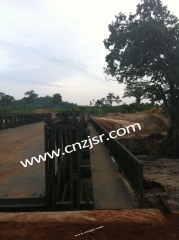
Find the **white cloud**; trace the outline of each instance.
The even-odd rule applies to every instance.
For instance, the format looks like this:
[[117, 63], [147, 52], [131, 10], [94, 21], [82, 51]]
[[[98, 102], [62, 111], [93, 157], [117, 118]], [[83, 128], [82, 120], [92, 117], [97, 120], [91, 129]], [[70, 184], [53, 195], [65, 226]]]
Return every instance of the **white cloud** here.
[[[91, 99], [98, 99], [106, 96], [109, 91], [118, 94], [122, 97], [124, 86], [111, 81], [107, 82], [102, 69], [106, 66], [105, 59], [107, 52], [104, 47], [103, 40], [108, 37], [108, 25], [115, 19], [115, 15], [121, 11], [126, 12], [135, 11], [135, 6], [141, 1], [137, 0], [127, 0], [123, 1], [117, 0], [104, 1], [98, 0], [99, 1], [70, 0], [66, 1], [58, 0], [33, 0], [29, 1], [19, 0], [0, 0], [0, 27], [1, 31], [0, 40], [1, 47], [0, 54], [0, 73], [1, 91], [13, 96], [18, 99], [23, 97], [25, 91], [33, 89], [37, 93], [42, 96], [53, 94], [57, 92], [61, 93], [63, 98], [67, 101], [87, 105]], [[168, 3], [170, 10], [176, 13], [176, 3], [166, 0], [163, 3]], [[131, 100], [123, 100], [127, 102]]]

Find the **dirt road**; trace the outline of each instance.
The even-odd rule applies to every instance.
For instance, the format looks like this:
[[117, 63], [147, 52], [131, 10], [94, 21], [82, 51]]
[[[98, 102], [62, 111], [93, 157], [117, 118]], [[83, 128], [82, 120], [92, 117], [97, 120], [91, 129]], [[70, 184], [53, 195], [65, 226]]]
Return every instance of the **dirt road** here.
[[36, 108], [35, 113], [51, 113], [52, 118], [56, 117], [56, 113], [52, 111], [44, 109], [37, 109]]
[[123, 210], [119, 211], [113, 210], [100, 210], [98, 211], [65, 212], [41, 213], [21, 213], [0, 215], [0, 224], [1, 228], [0, 235], [1, 240], [9, 239], [18, 240], [24, 240], [28, 239], [33, 240], [42, 240], [40, 239], [49, 240], [69, 240], [73, 239], [80, 240], [150, 240], [162, 240], [179, 239], [178, 229], [179, 227], [179, 214], [174, 214], [164, 217], [159, 211], [149, 210]]

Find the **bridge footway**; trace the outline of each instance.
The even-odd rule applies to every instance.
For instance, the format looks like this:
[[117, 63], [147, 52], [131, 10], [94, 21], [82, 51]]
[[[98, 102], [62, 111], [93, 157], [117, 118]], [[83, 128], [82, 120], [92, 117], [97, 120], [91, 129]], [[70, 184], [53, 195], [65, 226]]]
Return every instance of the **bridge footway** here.
[[[103, 143], [95, 144], [91, 150], [90, 149], [91, 166], [93, 186], [94, 198], [94, 209], [130, 209], [137, 208], [137, 204], [134, 199], [133, 195], [131, 191], [128, 187], [124, 179], [120, 173], [119, 173], [117, 165], [114, 159], [110, 156], [108, 151], [105, 147]], [[91, 138], [98, 135], [92, 125], [89, 126]]]

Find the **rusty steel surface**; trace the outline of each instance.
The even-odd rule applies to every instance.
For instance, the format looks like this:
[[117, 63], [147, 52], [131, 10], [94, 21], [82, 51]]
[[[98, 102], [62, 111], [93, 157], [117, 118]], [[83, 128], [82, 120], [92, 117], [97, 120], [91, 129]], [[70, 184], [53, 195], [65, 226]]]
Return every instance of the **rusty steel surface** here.
[[35, 162], [32, 166], [23, 167], [20, 162], [21, 161], [25, 162], [25, 159], [29, 159], [34, 156], [38, 158], [39, 154], [44, 155], [44, 123], [36, 123], [36, 124], [21, 126], [21, 127], [0, 131], [0, 203], [2, 199], [3, 200], [15, 198], [43, 198], [45, 194], [45, 171], [44, 162], [42, 161], [39, 163]]

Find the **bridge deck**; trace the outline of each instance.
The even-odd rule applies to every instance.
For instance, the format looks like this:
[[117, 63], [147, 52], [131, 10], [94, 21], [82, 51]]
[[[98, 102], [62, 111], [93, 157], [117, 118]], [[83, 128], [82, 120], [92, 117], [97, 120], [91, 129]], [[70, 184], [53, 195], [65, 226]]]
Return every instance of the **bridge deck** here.
[[36, 163], [32, 166], [28, 165], [26, 168], [21, 165], [19, 161], [25, 161], [26, 158], [30, 160], [34, 156], [38, 157], [40, 154], [44, 154], [44, 123], [35, 123], [37, 124], [27, 125], [7, 130], [0, 131], [0, 205], [4, 203], [5, 201], [10, 203], [18, 198], [23, 198], [25, 204], [25, 200], [30, 198], [34, 199], [34, 204], [38, 198], [38, 203], [42, 203], [45, 195], [45, 169], [44, 162]]
[[[93, 147], [90, 151], [92, 176], [93, 185], [94, 201], [94, 209], [126, 209], [137, 208], [137, 205], [123, 178], [119, 173], [116, 162], [110, 156], [108, 152], [103, 143], [99, 143]], [[92, 125], [89, 126], [91, 138], [98, 135]]]
[[[25, 161], [25, 159], [30, 159], [34, 156], [38, 157], [40, 154], [44, 155], [44, 123], [36, 123], [38, 124], [27, 125], [7, 130], [0, 131], [0, 205], [1, 205], [7, 202], [11, 204], [15, 203], [18, 198], [22, 199], [21, 203], [43, 203], [45, 195], [45, 171], [44, 162], [38, 163], [34, 163], [34, 165], [24, 168], [20, 163], [20, 161]], [[134, 200], [131, 193], [126, 185], [124, 180], [117, 170], [117, 164], [113, 162], [106, 149], [102, 143], [100, 143], [91, 148], [91, 160], [92, 174], [94, 198], [94, 203], [95, 209], [128, 209], [138, 207]], [[91, 136], [96, 136], [96, 132], [92, 126], [90, 126]]]

